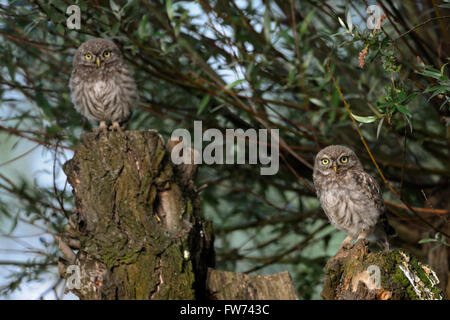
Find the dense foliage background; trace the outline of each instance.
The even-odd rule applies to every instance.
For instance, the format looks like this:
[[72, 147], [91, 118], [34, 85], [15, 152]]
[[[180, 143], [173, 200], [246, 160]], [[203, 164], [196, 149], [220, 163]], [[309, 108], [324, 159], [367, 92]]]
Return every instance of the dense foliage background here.
[[[70, 188], [61, 169], [82, 134], [94, 126], [76, 112], [70, 100], [68, 85], [74, 51], [84, 41], [93, 37], [107, 37], [119, 44], [127, 61], [134, 71], [140, 94], [140, 104], [127, 127], [134, 130], [157, 129], [167, 140], [175, 128], [193, 128], [193, 120], [203, 120], [203, 129], [217, 128], [224, 132], [226, 128], [278, 128], [280, 132], [280, 171], [275, 176], [261, 176], [259, 165], [227, 165], [201, 166], [198, 177], [204, 214], [213, 221], [216, 235], [217, 268], [240, 272], [271, 273], [290, 270], [301, 299], [319, 298], [324, 264], [335, 252], [344, 235], [330, 226], [315, 196], [311, 178], [313, 159], [318, 150], [330, 144], [346, 144], [356, 151], [365, 166], [384, 186], [388, 216], [399, 235], [394, 244], [410, 251], [435, 269], [444, 289], [448, 283], [450, 188], [450, 130], [449, 33], [450, 3], [439, 1], [328, 1], [260, 0], [208, 1], [142, 0], [54, 1], [0, 1], [0, 233], [0, 292], [7, 297], [18, 297], [17, 292], [35, 291], [32, 297], [61, 298], [63, 285], [57, 274], [56, 266], [59, 253], [52, 236], [61, 232], [73, 205]], [[68, 30], [66, 8], [75, 3], [81, 8], [81, 30]], [[367, 29], [368, 5], [377, 5], [381, 12], [381, 29]]]

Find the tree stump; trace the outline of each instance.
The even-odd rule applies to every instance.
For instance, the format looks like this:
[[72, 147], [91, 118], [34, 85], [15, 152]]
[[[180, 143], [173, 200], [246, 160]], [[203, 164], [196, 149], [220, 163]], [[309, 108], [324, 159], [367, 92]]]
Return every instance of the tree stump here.
[[215, 300], [298, 300], [296, 290], [293, 284], [292, 279], [288, 271], [286, 271], [271, 275], [252, 275], [209, 269], [207, 283], [209, 298]]
[[439, 286], [439, 280], [433, 270], [428, 266], [423, 264], [404, 250], [398, 249], [386, 252], [370, 252], [367, 241], [359, 239], [352, 248], [340, 251], [328, 261], [325, 270], [325, 279], [321, 296], [327, 300], [439, 300], [443, 299], [443, 293]]
[[[171, 163], [169, 154], [160, 135], [151, 131], [127, 131], [117, 132], [86, 133], [82, 136], [73, 158], [66, 163], [63, 168], [73, 189], [76, 210], [71, 217], [68, 229], [71, 237], [79, 239], [79, 249], [71, 261], [65, 260], [59, 271], [66, 278], [74, 276], [66, 272], [69, 265], [76, 266], [80, 282], [71, 291], [81, 299], [202, 299], [205, 295], [207, 268], [214, 265], [213, 237], [211, 224], [204, 221], [199, 214], [199, 200], [190, 180], [194, 177], [187, 177]], [[67, 247], [66, 242], [61, 241], [60, 247]]]

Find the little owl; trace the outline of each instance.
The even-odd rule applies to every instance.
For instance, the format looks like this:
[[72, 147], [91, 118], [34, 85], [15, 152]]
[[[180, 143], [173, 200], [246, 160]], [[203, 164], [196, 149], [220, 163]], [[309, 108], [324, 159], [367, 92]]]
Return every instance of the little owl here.
[[112, 41], [106, 39], [96, 38], [84, 42], [78, 49], [74, 57], [73, 64], [73, 69], [69, 84], [71, 92], [72, 101], [79, 112], [90, 120], [96, 121], [100, 121], [100, 129], [106, 130], [106, 124], [112, 123], [111, 129], [120, 130], [120, 124], [128, 120], [137, 102], [137, 92], [136, 85], [131, 72], [123, 60], [120, 50]]
[[392, 233], [385, 216], [383, 200], [379, 185], [374, 178], [365, 172], [356, 154], [350, 149], [344, 146], [332, 145], [320, 150], [315, 159], [313, 177], [315, 188], [322, 207], [330, 222], [340, 230], [348, 234], [340, 248], [348, 246], [354, 238], [365, 239], [369, 236], [389, 251], [389, 245], [386, 231]]

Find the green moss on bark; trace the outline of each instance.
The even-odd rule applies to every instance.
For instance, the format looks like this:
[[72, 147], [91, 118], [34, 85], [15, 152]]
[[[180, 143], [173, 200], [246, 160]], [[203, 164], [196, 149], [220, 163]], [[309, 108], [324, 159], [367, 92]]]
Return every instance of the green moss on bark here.
[[[334, 257], [329, 260], [325, 269], [325, 279], [322, 294], [323, 299], [366, 299], [425, 300], [442, 299], [443, 295], [438, 285], [439, 281], [434, 272], [431, 268], [423, 264], [404, 250], [398, 249], [390, 251], [370, 252], [364, 241], [359, 241], [349, 250], [341, 251]], [[379, 268], [379, 285], [374, 280], [376, 279], [370, 268]]]
[[[163, 142], [157, 133], [148, 131], [142, 132], [127, 131], [123, 134], [115, 132], [97, 135], [93, 133], [84, 134], [73, 158], [63, 166], [75, 195], [81, 248], [77, 256], [77, 264], [82, 266], [85, 273], [96, 274], [96, 279], [87, 275], [83, 278], [86, 290], [74, 292], [81, 298], [114, 299], [192, 299], [202, 292], [206, 275], [200, 272], [211, 266], [213, 251], [211, 230], [206, 228], [197, 208], [192, 204], [196, 202], [196, 192], [179, 188]], [[173, 227], [169, 227], [168, 217], [179, 222]], [[164, 208], [164, 216], [158, 216], [159, 208]], [[97, 262], [86, 266], [87, 260]], [[196, 252], [196, 255], [186, 255], [186, 252]], [[203, 237], [198, 239], [197, 235], [202, 233]], [[169, 205], [163, 201], [170, 201]]]

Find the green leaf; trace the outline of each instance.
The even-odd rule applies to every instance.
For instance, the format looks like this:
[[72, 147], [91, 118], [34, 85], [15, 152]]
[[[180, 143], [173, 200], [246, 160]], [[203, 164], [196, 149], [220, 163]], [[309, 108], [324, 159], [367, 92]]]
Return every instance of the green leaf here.
[[138, 28], [138, 34], [140, 39], [145, 39], [146, 37], [146, 33], [147, 27], [146, 27], [148, 23], [148, 16], [146, 13], [142, 18]]
[[264, 15], [264, 33], [265, 39], [267, 43], [270, 43], [271, 39], [271, 28], [270, 30], [271, 25], [271, 21], [269, 13], [269, 11], [266, 6], [266, 9]]
[[306, 31], [309, 24], [315, 12], [315, 10], [311, 10], [307, 15], [303, 21], [302, 21], [299, 32], [299, 37], [301, 38]]
[[173, 5], [171, 0], [166, 0], [166, 8], [168, 17], [170, 21], [173, 21], [174, 14]]
[[447, 66], [448, 62], [446, 63], [441, 67], [440, 72], [441, 77], [445, 76], [443, 75], [445, 67]]
[[240, 79], [238, 80], [237, 80], [225, 86], [225, 88], [230, 90], [231, 89], [236, 86], [246, 81], [245, 79]]
[[293, 67], [290, 71], [288, 75], [288, 82], [287, 80], [289, 87], [293, 82], [297, 73], [297, 71], [295, 67]]
[[[66, 19], [65, 15], [57, 11], [55, 7], [52, 5], [48, 5], [50, 6], [45, 7], [47, 15], [54, 24], [63, 23], [67, 20]], [[40, 21], [36, 20], [36, 24], [40, 23], [38, 22]]]
[[37, 21], [33, 21], [24, 28], [24, 35], [27, 35], [38, 25], [39, 21], [35, 20]]
[[445, 88], [446, 90], [446, 86], [438, 85], [439, 86], [435, 86], [429, 87], [423, 91], [423, 93], [427, 93], [441, 89]]
[[397, 101], [395, 102], [400, 103], [404, 101], [406, 97], [406, 91], [400, 90], [398, 94], [395, 98], [394, 101]]
[[343, 28], [347, 30], [347, 27], [346, 27], [344, 22], [343, 21], [339, 16], [338, 19], [338, 20], [340, 24]]
[[54, 118], [52, 110], [52, 107], [44, 96], [42, 92], [43, 91], [36, 91], [35, 98], [35, 100], [37, 104], [43, 111], [45, 115], [51, 118]]
[[397, 103], [396, 108], [397, 110], [406, 115], [411, 116], [412, 116], [412, 115], [409, 110], [407, 110], [405, 106], [398, 104]]
[[432, 247], [431, 251], [434, 251], [442, 245], [443, 244], [439, 243], [438, 244]]
[[57, 30], [59, 34], [60, 34], [64, 35], [65, 33], [65, 29], [63, 25], [64, 24], [58, 24], [56, 27]]
[[312, 102], [312, 103], [324, 108], [326, 107], [326, 104], [322, 101], [316, 98], [312, 97], [308, 99], [310, 100], [308, 101]]
[[253, 78], [253, 73], [255, 65], [254, 61], [253, 63], [252, 61], [247, 67], [245, 72], [246, 78], [248, 78], [252, 80]]
[[403, 104], [407, 105], [408, 104], [413, 100], [415, 99], [418, 94], [419, 93], [414, 93], [410, 95], [403, 101]]
[[120, 10], [120, 6], [117, 5], [114, 1], [115, 0], [109, 0], [110, 6], [112, 11], [115, 12], [119, 12]]
[[383, 117], [380, 121], [377, 127], [376, 137], [378, 141], [379, 135], [380, 135], [383, 124], [385, 118]]
[[200, 115], [204, 110], [208, 104], [210, 100], [210, 95], [205, 95], [207, 96], [204, 96], [200, 103], [199, 107], [198, 108], [197, 115]]
[[313, 50], [309, 50], [306, 55], [304, 59], [303, 58], [303, 62], [302, 66], [304, 69], [308, 69], [311, 64], [312, 61], [314, 57], [314, 53]]
[[358, 116], [352, 113], [351, 113], [354, 119], [359, 122], [362, 123], [371, 123], [376, 121], [377, 119], [377, 117], [375, 116]]
[[352, 18], [351, 14], [350, 9], [348, 9], [346, 15], [346, 20], [348, 27], [349, 32], [351, 33], [353, 29], [353, 25]]
[[112, 34], [115, 35], [118, 33], [120, 27], [120, 23], [119, 22], [115, 24], [114, 24], [111, 30]]
[[294, 38], [289, 34], [287, 32], [283, 30], [281, 30], [278, 34], [279, 36], [283, 38], [286, 42], [287, 43], [291, 45], [294, 45], [295, 43]]
[[51, 125], [53, 126], [46, 127], [46, 133], [50, 135], [54, 135], [55, 134], [63, 131], [62, 128], [56, 125]]
[[429, 101], [436, 96], [440, 94], [443, 94], [447, 92], [447, 87], [445, 86], [441, 86], [441, 88], [437, 89], [434, 92], [429, 98], [427, 101]]
[[14, 63], [10, 63], [6, 65], [7, 69], [11, 79], [12, 80], [15, 82], [15, 78], [16, 72], [15, 74], [16, 69], [16, 65]]
[[403, 115], [407, 122], [409, 126], [411, 134], [413, 132], [413, 128], [412, 123], [410, 119], [411, 118], [405, 115]]
[[442, 109], [447, 102], [450, 102], [450, 97], [446, 97], [446, 99], [440, 106], [440, 110], [442, 110]]
[[433, 242], [437, 242], [439, 240], [432, 238], [427, 238], [425, 239], [421, 239], [418, 243], [422, 244], [425, 243]]
[[435, 79], [440, 79], [441, 77], [441, 76], [439, 72], [429, 71], [430, 70], [426, 70], [422, 72], [418, 72], [418, 74], [425, 75], [423, 76], [431, 77]]

